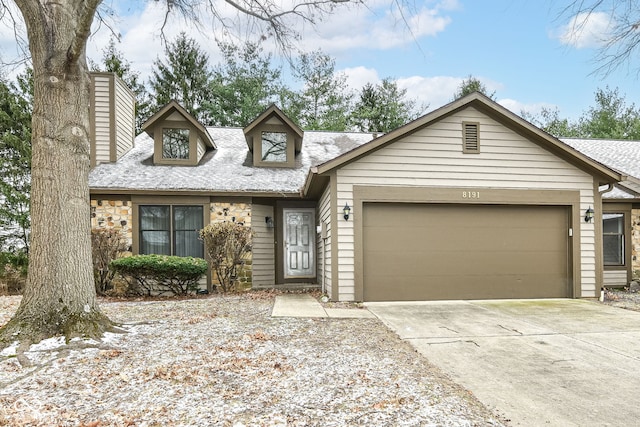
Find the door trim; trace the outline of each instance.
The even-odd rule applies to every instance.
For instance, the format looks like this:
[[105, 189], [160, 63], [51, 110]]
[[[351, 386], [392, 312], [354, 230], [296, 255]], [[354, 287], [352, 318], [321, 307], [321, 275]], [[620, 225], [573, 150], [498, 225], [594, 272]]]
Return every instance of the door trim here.
[[[283, 218], [283, 261], [284, 279], [307, 279], [316, 277], [316, 251], [315, 214], [315, 208], [299, 208], [293, 207], [291, 208], [283, 208], [282, 212]], [[286, 214], [289, 213], [309, 213], [311, 216], [309, 227], [309, 242], [308, 242], [310, 250], [310, 269], [313, 273], [312, 274], [288, 275], [288, 266], [287, 262], [289, 258], [288, 256], [287, 241], [287, 231]]]
[[[276, 221], [276, 235], [275, 242], [276, 258], [275, 262], [276, 274], [275, 281], [277, 285], [283, 284], [304, 283], [315, 283], [317, 279], [317, 271], [314, 271], [314, 276], [306, 278], [299, 277], [293, 278], [285, 278], [284, 265], [284, 258], [285, 254], [284, 247], [284, 220], [283, 209], [298, 209], [311, 208], [315, 210], [315, 222], [317, 225], [317, 209], [316, 211], [317, 202], [313, 201], [299, 201], [277, 200], [275, 204], [275, 208], [274, 212]], [[318, 238], [314, 233], [314, 241]]]

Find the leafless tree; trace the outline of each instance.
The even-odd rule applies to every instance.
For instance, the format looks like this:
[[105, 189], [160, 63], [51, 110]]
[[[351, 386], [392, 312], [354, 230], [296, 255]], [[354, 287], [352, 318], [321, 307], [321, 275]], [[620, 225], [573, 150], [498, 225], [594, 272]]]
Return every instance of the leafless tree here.
[[[597, 66], [594, 72], [597, 74], [608, 75], [622, 66], [629, 66], [631, 70], [630, 62], [637, 57], [640, 46], [640, 4], [635, 0], [575, 0], [561, 10], [561, 16], [570, 18], [571, 22], [569, 30], [578, 37], [586, 29], [590, 19], [597, 14], [603, 13], [608, 17], [610, 24], [607, 33], [602, 35], [598, 52], [594, 58]], [[633, 70], [636, 74], [640, 73], [640, 67]]]
[[[101, 312], [97, 303], [92, 270], [88, 176], [90, 167], [89, 132], [89, 77], [86, 59], [86, 44], [94, 20], [106, 18], [112, 11], [100, 9], [102, 0], [60, 0], [55, 2], [32, 0], [0, 0], [0, 16], [8, 16], [15, 11], [14, 4], [24, 20], [34, 75], [34, 92], [32, 128], [32, 182], [31, 205], [32, 230], [28, 281], [20, 306], [12, 319], [0, 329], [0, 348], [16, 340], [29, 343], [54, 335], [99, 337], [113, 326], [111, 321]], [[276, 0], [208, 0], [206, 4], [212, 17], [211, 25], [220, 25], [229, 31], [236, 28], [264, 37], [271, 37], [286, 51], [300, 37], [296, 30], [302, 23], [313, 24], [342, 7], [364, 4], [364, 0], [322, 0], [294, 1], [288, 10], [281, 5], [289, 3]], [[166, 11], [164, 25], [171, 14], [177, 14], [200, 25], [198, 6], [204, 3], [193, 0], [155, 0], [163, 5]], [[236, 11], [235, 19], [221, 13], [229, 7]]]

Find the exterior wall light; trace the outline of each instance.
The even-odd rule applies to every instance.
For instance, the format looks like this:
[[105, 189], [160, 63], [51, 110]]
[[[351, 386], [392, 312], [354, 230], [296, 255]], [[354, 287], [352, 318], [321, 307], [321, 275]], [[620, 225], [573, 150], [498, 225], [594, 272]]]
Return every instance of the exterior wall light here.
[[274, 222], [273, 217], [269, 216], [266, 216], [265, 219], [266, 227], [270, 229], [274, 228]]
[[351, 209], [348, 204], [349, 203], [345, 203], [345, 205], [343, 209], [344, 219], [348, 221], [351, 211]]
[[586, 210], [584, 219], [587, 223], [591, 222], [594, 217], [594, 210], [590, 207]]

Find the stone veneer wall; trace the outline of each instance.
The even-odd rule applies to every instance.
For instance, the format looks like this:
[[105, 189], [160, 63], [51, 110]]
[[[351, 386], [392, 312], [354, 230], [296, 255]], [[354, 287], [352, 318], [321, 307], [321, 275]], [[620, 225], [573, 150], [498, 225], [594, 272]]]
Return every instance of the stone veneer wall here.
[[634, 280], [640, 279], [640, 261], [639, 257], [640, 253], [640, 209], [632, 209], [631, 220], [631, 235], [632, 243], [631, 241], [632, 251], [631, 257], [632, 261], [632, 276]]
[[121, 231], [126, 240], [130, 252], [132, 245], [132, 215], [133, 211], [131, 201], [115, 200], [91, 199], [91, 228], [112, 228]]
[[[219, 222], [231, 221], [251, 227], [251, 203], [216, 202], [210, 204], [210, 223], [213, 224]], [[246, 261], [243, 267], [239, 268], [238, 274], [239, 288], [244, 290], [252, 287], [252, 253], [249, 253]], [[212, 270], [212, 283], [216, 284], [220, 283]]]

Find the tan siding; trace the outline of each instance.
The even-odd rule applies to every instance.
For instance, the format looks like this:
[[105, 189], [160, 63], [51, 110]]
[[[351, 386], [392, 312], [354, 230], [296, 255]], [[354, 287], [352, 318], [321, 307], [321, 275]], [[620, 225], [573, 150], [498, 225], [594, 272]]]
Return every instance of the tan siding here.
[[132, 148], [135, 135], [135, 99], [132, 93], [120, 79], [115, 78], [115, 105], [116, 151], [116, 159], [118, 159]]
[[273, 207], [253, 204], [252, 209], [252, 227], [254, 234], [252, 249], [252, 273], [253, 275], [252, 282], [254, 286], [273, 286], [275, 283], [275, 263], [274, 240], [274, 228], [269, 229], [266, 225], [265, 217], [269, 216], [273, 218], [274, 214]]
[[206, 151], [205, 145], [201, 138], [198, 138], [197, 143], [197, 161], [199, 162], [202, 158], [204, 155]]
[[109, 162], [110, 158], [111, 129], [110, 128], [110, 108], [111, 108], [109, 96], [109, 77], [105, 75], [93, 75], [94, 83], [94, 95], [95, 121], [94, 125], [95, 133], [95, 159], [97, 164]]
[[[575, 167], [473, 108], [467, 108], [343, 167], [337, 171], [337, 205], [342, 206], [346, 203], [353, 207], [353, 185], [483, 188], [534, 189], [578, 190], [581, 196], [580, 205], [581, 212], [594, 205], [593, 188], [593, 177]], [[332, 214], [340, 229], [338, 237], [338, 271], [340, 300], [351, 300], [355, 298], [353, 221], [340, 221], [342, 215], [338, 212]], [[596, 292], [596, 266], [594, 224], [580, 221], [580, 233], [582, 256], [580, 265], [581, 275], [581, 296], [592, 297]], [[463, 121], [480, 122], [480, 154], [466, 154], [462, 152], [461, 126]], [[354, 217], [361, 212], [353, 212]]]
[[603, 274], [603, 287], [623, 287], [628, 285], [627, 280], [627, 270], [605, 270]]
[[324, 224], [325, 230], [325, 239], [318, 238], [318, 273], [317, 275], [319, 283], [330, 298], [332, 298], [331, 275], [331, 227], [332, 225], [330, 193], [330, 188], [328, 185], [320, 199], [317, 210], [318, 210], [319, 225]]

